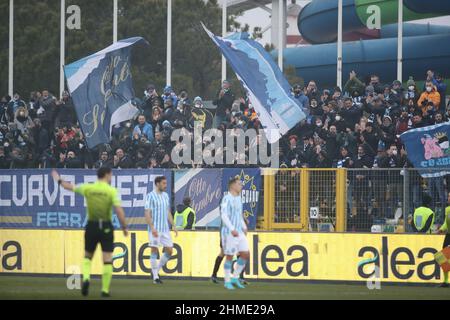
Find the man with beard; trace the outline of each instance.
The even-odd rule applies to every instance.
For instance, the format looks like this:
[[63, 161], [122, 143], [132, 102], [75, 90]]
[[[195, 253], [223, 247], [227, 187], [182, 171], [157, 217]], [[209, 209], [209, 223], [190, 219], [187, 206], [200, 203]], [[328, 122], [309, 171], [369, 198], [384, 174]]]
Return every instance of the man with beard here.
[[309, 99], [304, 93], [302, 88], [300, 84], [295, 84], [292, 89], [294, 96], [294, 97], [297, 101], [303, 110], [307, 110], [309, 106]]
[[129, 156], [125, 154], [123, 149], [120, 148], [116, 150], [116, 155], [115, 153], [113, 162], [114, 168], [118, 168], [123, 169], [133, 168], [133, 164], [132, 161]]
[[384, 87], [380, 82], [379, 76], [374, 74], [370, 76], [370, 81], [369, 85], [373, 86], [374, 92], [378, 94], [383, 93], [384, 89]]

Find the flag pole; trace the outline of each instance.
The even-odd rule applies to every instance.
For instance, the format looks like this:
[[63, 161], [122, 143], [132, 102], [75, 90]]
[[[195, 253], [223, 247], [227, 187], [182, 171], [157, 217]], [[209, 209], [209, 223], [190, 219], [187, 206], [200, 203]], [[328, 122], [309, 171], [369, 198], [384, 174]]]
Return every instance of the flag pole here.
[[338, 28], [337, 49], [337, 86], [342, 89], [342, 43], [343, 39], [342, 35], [343, 29], [342, 31], [343, 23], [342, 19], [343, 11], [343, 0], [338, 0], [338, 24], [337, 28]]
[[9, 47], [8, 80], [8, 94], [13, 97], [14, 92], [13, 85], [13, 81], [14, 59], [14, 0], [10, 0], [9, 9]]
[[403, 49], [402, 43], [403, 37], [403, 0], [398, 0], [398, 27], [397, 48], [397, 81], [398, 79], [401, 83], [402, 81], [402, 71]]
[[[223, 0], [222, 9], [222, 37], [225, 37], [227, 33], [227, 0]], [[222, 81], [226, 80], [227, 74], [226, 72], [227, 70], [226, 60], [224, 56], [222, 54], [222, 60], [221, 64], [222, 68], [221, 73], [222, 77]]]
[[114, 43], [117, 42], [118, 26], [118, 0], [113, 0], [113, 41]]
[[172, 0], [167, 0], [168, 5], [167, 10], [167, 44], [166, 49], [167, 47], [166, 60], [166, 83], [167, 85], [171, 85], [171, 81], [172, 55]]
[[284, 0], [279, 0], [278, 7], [278, 65], [281, 71], [283, 71], [283, 47], [284, 41], [283, 36], [284, 34], [283, 29], [286, 25], [284, 19]]
[[65, 58], [65, 0], [61, 0], [60, 25], [60, 80], [59, 93], [59, 97], [61, 97], [63, 90], [64, 92], [65, 84], [64, 72]]

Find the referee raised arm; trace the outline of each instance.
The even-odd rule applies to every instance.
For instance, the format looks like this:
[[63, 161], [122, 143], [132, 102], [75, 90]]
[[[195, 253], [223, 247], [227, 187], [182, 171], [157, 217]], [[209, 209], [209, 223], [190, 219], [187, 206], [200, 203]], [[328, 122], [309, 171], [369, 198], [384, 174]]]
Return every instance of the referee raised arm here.
[[83, 283], [82, 290], [82, 295], [87, 296], [89, 289], [91, 265], [91, 260], [95, 252], [98, 242], [101, 245], [103, 254], [102, 293], [102, 297], [110, 297], [110, 286], [113, 272], [112, 259], [114, 237], [112, 219], [112, 209], [114, 208], [123, 230], [124, 236], [128, 235], [124, 211], [120, 203], [117, 190], [110, 185], [112, 176], [112, 172], [111, 168], [101, 167], [97, 172], [98, 180], [94, 183], [83, 184], [76, 186], [62, 179], [55, 169], [52, 172], [52, 177], [61, 186], [65, 189], [79, 194], [86, 197], [88, 221], [85, 230], [85, 254], [82, 266]]

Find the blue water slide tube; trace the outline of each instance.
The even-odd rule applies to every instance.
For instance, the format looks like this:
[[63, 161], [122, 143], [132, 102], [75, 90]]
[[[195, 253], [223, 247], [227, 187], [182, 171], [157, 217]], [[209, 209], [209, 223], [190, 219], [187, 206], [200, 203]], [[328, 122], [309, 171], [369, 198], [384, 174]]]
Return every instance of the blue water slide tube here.
[[447, 15], [450, 14], [450, 1], [446, 0], [404, 0], [404, 6], [413, 11], [417, 13], [439, 13], [443, 15]]
[[[344, 83], [350, 71], [355, 70], [361, 78], [375, 73], [380, 76], [382, 82], [388, 83], [396, 78], [397, 52], [397, 38], [392, 38], [383, 39], [347, 42], [343, 43], [343, 71]], [[450, 43], [450, 33], [445, 34], [409, 37], [403, 38], [403, 73], [405, 78], [412, 76], [416, 79], [423, 79], [427, 69], [438, 70], [444, 73], [450, 69], [450, 46], [442, 44]], [[337, 47], [335, 43], [284, 49], [284, 63], [295, 67], [297, 75], [301, 77], [306, 81], [313, 79], [317, 81], [320, 87], [334, 86], [336, 82], [336, 59]]]

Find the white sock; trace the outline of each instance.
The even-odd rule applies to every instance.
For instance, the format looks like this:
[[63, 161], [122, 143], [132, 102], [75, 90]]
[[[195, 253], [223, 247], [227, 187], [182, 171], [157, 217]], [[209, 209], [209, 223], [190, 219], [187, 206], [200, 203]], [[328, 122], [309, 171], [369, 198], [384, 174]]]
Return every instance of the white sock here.
[[151, 267], [153, 277], [153, 281], [154, 280], [159, 278], [158, 273], [159, 270], [157, 260], [157, 254], [153, 254], [153, 252], [150, 257]]
[[239, 258], [238, 259], [233, 273], [233, 277], [237, 279], [240, 275], [241, 273], [244, 269], [246, 265], [247, 261], [247, 260]]
[[158, 268], [158, 271], [167, 263], [170, 258], [170, 255], [166, 253], [163, 253], [163, 254], [160, 260]]
[[225, 283], [230, 282], [231, 276], [232, 261], [230, 260], [226, 260], [224, 264], [224, 277]]

